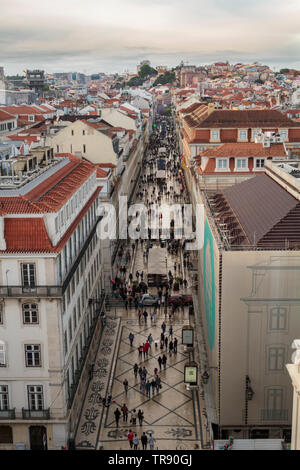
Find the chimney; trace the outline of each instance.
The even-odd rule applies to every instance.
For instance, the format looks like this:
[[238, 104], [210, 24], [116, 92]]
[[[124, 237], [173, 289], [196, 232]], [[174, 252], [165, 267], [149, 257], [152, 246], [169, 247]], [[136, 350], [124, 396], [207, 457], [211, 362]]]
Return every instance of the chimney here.
[[210, 115], [215, 109], [215, 104], [213, 103], [208, 103], [208, 115]]

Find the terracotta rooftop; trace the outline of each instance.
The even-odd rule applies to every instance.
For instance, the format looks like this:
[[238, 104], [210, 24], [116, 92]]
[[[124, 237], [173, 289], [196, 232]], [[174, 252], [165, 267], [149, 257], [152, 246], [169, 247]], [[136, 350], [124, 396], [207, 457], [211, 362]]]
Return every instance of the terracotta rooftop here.
[[212, 148], [207, 149], [201, 152], [199, 156], [214, 157], [272, 157], [279, 156], [286, 157], [287, 155], [285, 150], [283, 144], [271, 144], [270, 147], [263, 147], [262, 143], [226, 143], [219, 146]]
[[0, 191], [0, 215], [8, 214], [35, 213], [40, 213], [55, 212], [59, 210], [72, 195], [89, 177], [95, 170], [95, 166], [88, 161], [84, 161], [70, 154], [56, 154], [56, 156], [69, 156], [69, 163], [38, 185], [24, 196], [14, 197], [1, 197]]
[[284, 128], [299, 127], [299, 124], [288, 118], [280, 112], [276, 110], [263, 109], [261, 110], [216, 110], [212, 112], [204, 119], [198, 118], [192, 115], [185, 116], [184, 119], [190, 127], [199, 128], [262, 128], [277, 128], [279, 127]]

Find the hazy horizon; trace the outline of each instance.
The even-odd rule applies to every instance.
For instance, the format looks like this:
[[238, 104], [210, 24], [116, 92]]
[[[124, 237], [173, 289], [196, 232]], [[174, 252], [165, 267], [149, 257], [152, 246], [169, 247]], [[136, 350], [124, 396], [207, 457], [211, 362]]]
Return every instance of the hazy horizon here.
[[277, 0], [210, 0], [209, 3], [203, 0], [188, 0], [184, 3], [174, 0], [150, 0], [146, 5], [138, 0], [117, 0], [109, 5], [100, 0], [45, 0], [42, 4], [36, 0], [2, 0], [0, 39], [0, 65], [4, 66], [6, 75], [21, 74], [25, 68], [42, 68], [48, 73], [74, 71], [88, 74], [101, 72], [110, 73], [135, 72], [137, 64], [143, 59], [150, 60], [153, 66], [162, 65], [173, 67], [177, 65], [183, 60], [195, 65], [202, 65], [220, 61], [251, 63], [255, 61], [268, 65], [275, 71], [284, 67], [300, 69], [300, 36], [299, 32], [300, 16], [300, 2], [296, 0], [288, 0], [284, 2]]

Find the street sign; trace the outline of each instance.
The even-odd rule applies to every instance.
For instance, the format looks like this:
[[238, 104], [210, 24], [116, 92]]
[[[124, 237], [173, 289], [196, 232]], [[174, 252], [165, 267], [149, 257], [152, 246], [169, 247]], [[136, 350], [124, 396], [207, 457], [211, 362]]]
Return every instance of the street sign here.
[[197, 385], [198, 377], [198, 367], [196, 363], [192, 362], [191, 363], [187, 363], [184, 367], [184, 382], [189, 384], [192, 385]]

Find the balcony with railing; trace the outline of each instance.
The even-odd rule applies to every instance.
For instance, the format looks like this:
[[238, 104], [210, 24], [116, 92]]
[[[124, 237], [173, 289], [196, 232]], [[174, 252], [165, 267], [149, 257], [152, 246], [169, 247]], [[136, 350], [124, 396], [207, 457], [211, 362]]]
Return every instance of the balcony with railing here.
[[50, 419], [50, 408], [41, 410], [36, 410], [26, 409], [22, 408], [22, 418], [25, 419], [29, 420], [34, 419], [42, 420], [46, 420]]
[[8, 420], [15, 419], [15, 408], [11, 409], [4, 410], [0, 409], [0, 420]]
[[5, 286], [1, 285], [0, 288], [0, 297], [18, 297], [22, 298], [35, 296], [34, 297], [54, 298], [58, 298], [62, 297], [62, 286], [36, 286], [32, 287], [22, 286]]

